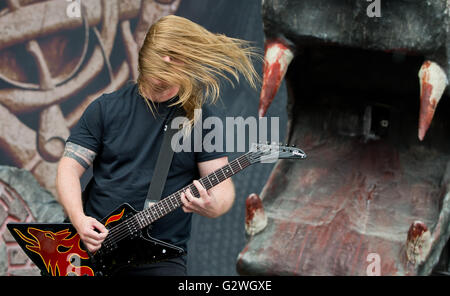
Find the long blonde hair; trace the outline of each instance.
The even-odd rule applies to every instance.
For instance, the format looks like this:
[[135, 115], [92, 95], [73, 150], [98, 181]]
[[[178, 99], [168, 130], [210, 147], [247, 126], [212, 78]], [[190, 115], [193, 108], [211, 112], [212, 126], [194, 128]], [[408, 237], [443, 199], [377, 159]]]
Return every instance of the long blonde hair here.
[[[220, 78], [228, 80], [234, 88], [234, 84], [229, 74], [239, 83], [239, 74], [243, 75], [255, 90], [260, 79], [253, 65], [253, 58], [261, 58], [257, 48], [250, 46], [249, 41], [228, 37], [222, 34], [217, 34], [210, 32], [201, 26], [183, 17], [170, 15], [162, 18], [152, 25], [148, 31], [139, 54], [138, 65], [139, 75], [137, 80], [140, 94], [144, 97], [151, 109], [151, 98], [146, 97], [145, 94], [150, 94], [158, 88], [148, 82], [147, 78], [152, 78], [162, 81], [168, 85], [176, 85], [180, 86], [178, 94], [179, 99], [172, 105], [182, 105], [191, 126], [194, 124], [194, 110], [200, 108], [208, 100], [216, 102], [220, 94]], [[162, 59], [166, 56], [171, 57], [172, 63]]]

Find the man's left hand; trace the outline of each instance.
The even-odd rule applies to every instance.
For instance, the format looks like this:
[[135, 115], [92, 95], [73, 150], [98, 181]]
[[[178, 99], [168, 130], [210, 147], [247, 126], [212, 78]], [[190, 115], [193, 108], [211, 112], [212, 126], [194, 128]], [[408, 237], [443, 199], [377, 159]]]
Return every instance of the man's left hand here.
[[195, 180], [193, 183], [197, 189], [201, 197], [196, 198], [189, 189], [185, 192], [181, 193], [181, 200], [183, 204], [182, 208], [184, 212], [188, 213], [192, 212], [210, 218], [214, 218], [220, 215], [218, 212], [219, 205], [214, 195], [203, 187], [199, 181]]

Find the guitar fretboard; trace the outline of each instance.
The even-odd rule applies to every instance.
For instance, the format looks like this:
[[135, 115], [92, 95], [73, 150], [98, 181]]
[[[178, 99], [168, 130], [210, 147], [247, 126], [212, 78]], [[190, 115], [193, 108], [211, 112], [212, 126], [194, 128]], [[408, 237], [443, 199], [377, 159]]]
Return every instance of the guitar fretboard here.
[[[105, 246], [107, 250], [115, 247], [117, 242], [131, 235], [137, 235], [139, 230], [144, 228], [169, 213], [182, 206], [181, 194], [189, 189], [195, 197], [201, 196], [193, 183], [185, 187], [159, 201], [148, 208], [129, 217], [119, 223], [110, 229], [108, 235], [102, 244], [103, 248], [98, 251], [99, 253]], [[306, 154], [301, 149], [282, 146], [258, 144], [247, 153], [237, 158], [221, 168], [204, 177], [200, 178], [199, 181], [207, 191], [208, 190], [254, 163], [265, 161], [272, 159], [302, 159], [306, 158]]]
[[[181, 193], [189, 189], [194, 196], [198, 198], [200, 195], [194, 184], [192, 183], [154, 204], [148, 208], [136, 214], [133, 218], [137, 224], [135, 227], [141, 229], [149, 225], [153, 222], [173, 211], [182, 205], [181, 197]], [[222, 182], [250, 165], [250, 162], [245, 154], [238, 158], [237, 158], [221, 168], [204, 177], [200, 178], [199, 181], [206, 190], [208, 190]]]

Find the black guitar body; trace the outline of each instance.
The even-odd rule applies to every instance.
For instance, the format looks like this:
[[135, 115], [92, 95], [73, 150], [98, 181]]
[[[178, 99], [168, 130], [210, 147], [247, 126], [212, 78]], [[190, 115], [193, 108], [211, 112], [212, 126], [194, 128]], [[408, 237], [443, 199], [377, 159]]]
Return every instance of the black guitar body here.
[[[184, 255], [185, 251], [181, 248], [153, 238], [148, 234], [149, 226], [139, 230], [135, 229], [127, 220], [134, 217], [137, 211], [128, 204], [123, 204], [101, 221], [110, 231], [101, 248], [94, 254], [90, 254], [83, 245], [78, 234], [72, 224], [68, 223], [53, 224], [49, 223], [10, 223], [6, 225], [13, 236], [24, 251], [40, 270], [43, 275], [57, 276], [74, 275], [99, 275], [108, 276], [112, 275], [125, 266], [146, 264], [153, 263]], [[118, 242], [116, 238], [121, 238]]]
[[[147, 264], [154, 263], [173, 258], [185, 255], [185, 251], [181, 248], [165, 242], [152, 238], [149, 234], [151, 225], [140, 230], [136, 229], [131, 226], [122, 232], [128, 232], [128, 236], [122, 240], [116, 243], [108, 244], [108, 240], [105, 241], [101, 249], [91, 256], [91, 260], [97, 275], [112, 275], [124, 266]], [[123, 204], [109, 215], [101, 221], [109, 229], [135, 216], [137, 211], [128, 204]], [[110, 221], [116, 219], [113, 217], [121, 217], [116, 221]]]

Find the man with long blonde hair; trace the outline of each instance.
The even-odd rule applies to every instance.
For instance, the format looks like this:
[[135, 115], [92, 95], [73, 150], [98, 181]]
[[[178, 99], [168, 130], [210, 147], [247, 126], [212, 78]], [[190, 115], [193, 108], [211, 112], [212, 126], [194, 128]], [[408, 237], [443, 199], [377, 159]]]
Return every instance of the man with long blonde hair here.
[[[65, 151], [59, 163], [57, 177], [58, 199], [87, 249], [92, 253], [98, 251], [109, 232], [99, 221], [122, 203], [128, 203], [137, 209], [143, 209], [149, 183], [151, 179], [161, 144], [166, 117], [175, 109], [182, 109], [190, 127], [196, 124], [194, 114], [195, 109], [201, 109], [205, 117], [214, 115], [205, 103], [216, 102], [220, 95], [220, 79], [239, 81], [240, 74], [255, 88], [258, 77], [251, 60], [258, 56], [253, 48], [245, 41], [210, 32], [199, 25], [184, 18], [171, 15], [160, 19], [149, 29], [139, 54], [139, 77], [137, 83], [128, 85], [115, 92], [103, 95], [88, 106], [80, 120], [67, 140]], [[175, 153], [163, 191], [162, 198], [193, 182], [201, 196], [196, 199], [189, 190], [180, 196], [184, 206], [153, 223], [151, 232], [153, 237], [187, 250], [187, 244], [190, 234], [192, 212], [211, 218], [220, 217], [230, 209], [234, 201], [234, 187], [230, 178], [207, 191], [196, 180], [227, 164], [228, 158], [225, 152], [196, 152], [192, 150]], [[122, 274], [153, 275], [186, 275], [186, 257], [181, 257], [158, 263], [137, 267], [130, 266], [122, 270]], [[87, 199], [83, 205], [80, 178], [91, 165], [93, 165], [93, 178], [86, 190]]]

